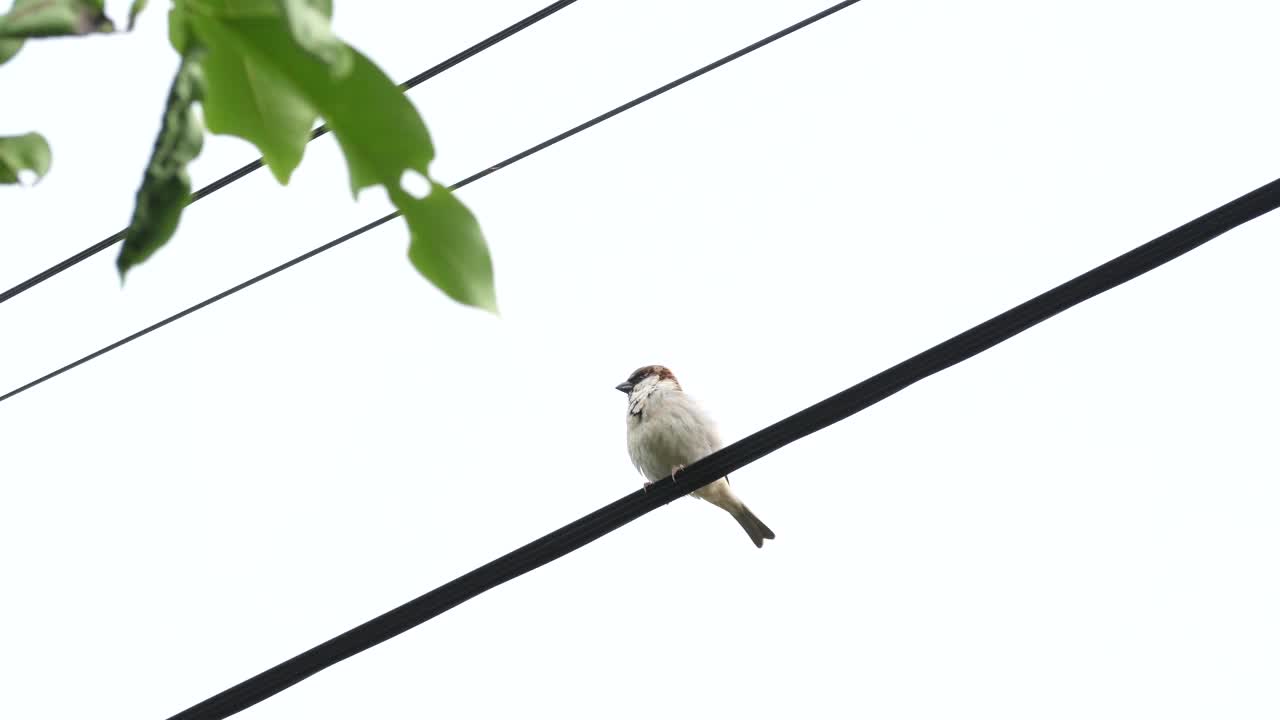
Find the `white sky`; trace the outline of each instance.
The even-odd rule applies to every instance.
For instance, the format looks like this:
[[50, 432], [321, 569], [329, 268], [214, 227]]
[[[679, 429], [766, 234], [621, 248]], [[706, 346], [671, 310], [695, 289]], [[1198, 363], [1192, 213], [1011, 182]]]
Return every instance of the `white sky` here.
[[[410, 269], [403, 226], [393, 223], [0, 405], [1, 718], [164, 718], [633, 490], [641, 480], [626, 458], [620, 381], [639, 364], [667, 363], [737, 440], [1280, 175], [1279, 7], [1259, 0], [1082, 2], [867, 0], [819, 24], [460, 192], [480, 219], [494, 251], [502, 319], [453, 305]], [[1273, 718], [1280, 714], [1280, 462], [1276, 456], [1280, 215], [1266, 217], [734, 475], [735, 489], [779, 535], [760, 552], [720, 510], [685, 498], [560, 561], [512, 582], [243, 713], [242, 718], [736, 717], [999, 718]], [[438, 143], [437, 177], [449, 183], [816, 11], [828, 2], [582, 2], [412, 92]], [[287, 190], [261, 171], [189, 209], [176, 239], [119, 287], [107, 252], [0, 307], [0, 391], [5, 391], [385, 213], [377, 191], [353, 203], [334, 142], [317, 141]], [[36, 189], [1, 188], [0, 286], [7, 287], [125, 225], [176, 59], [165, 43], [165, 3], [153, 3], [134, 36], [31, 45], [0, 71], [0, 134], [44, 130], [55, 149], [53, 173]], [[404, 79], [546, 3], [340, 1], [337, 29], [397, 79]], [[212, 138], [192, 172], [198, 187], [257, 155], [247, 143]]]

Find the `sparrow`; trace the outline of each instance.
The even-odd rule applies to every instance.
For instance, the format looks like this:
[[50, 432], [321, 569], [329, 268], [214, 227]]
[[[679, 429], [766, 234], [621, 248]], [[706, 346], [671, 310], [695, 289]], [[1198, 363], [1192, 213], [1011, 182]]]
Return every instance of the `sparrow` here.
[[[645, 487], [720, 449], [722, 444], [715, 426], [707, 413], [683, 390], [671, 371], [662, 365], [648, 365], [636, 370], [616, 389], [628, 395], [626, 422], [628, 449], [631, 461], [645, 478]], [[726, 476], [692, 492], [692, 494], [728, 512], [742, 527], [757, 547], [762, 547], [765, 539], [775, 539], [774, 533], [738, 499], [731, 489]]]

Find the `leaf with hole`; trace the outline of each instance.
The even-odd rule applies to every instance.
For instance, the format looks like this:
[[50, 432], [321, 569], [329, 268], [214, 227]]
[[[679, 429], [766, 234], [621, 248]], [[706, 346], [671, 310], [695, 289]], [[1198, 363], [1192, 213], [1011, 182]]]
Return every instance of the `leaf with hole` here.
[[47, 173], [51, 165], [51, 150], [46, 140], [36, 132], [18, 136], [0, 137], [0, 183], [12, 184], [20, 182], [22, 173], [27, 172], [34, 174], [37, 181]]
[[[426, 176], [434, 152], [427, 129], [415, 108], [392, 81], [366, 57], [350, 47], [351, 67], [346, 74], [335, 74], [331, 66], [298, 44], [284, 19], [257, 14], [234, 16], [204, 12], [204, 5], [186, 5], [190, 29], [211, 52], [236, 58], [275, 87], [288, 86], [279, 93], [301, 108], [303, 101], [322, 116], [338, 141], [347, 160], [353, 194], [373, 185], [382, 185], [406, 219], [410, 229], [416, 267], [450, 297], [467, 304], [491, 310], [495, 309], [492, 268], [488, 252], [474, 217], [444, 189], [416, 199], [399, 185], [407, 170]], [[280, 140], [254, 130], [242, 136], [258, 145], [270, 162], [267, 151], [274, 142], [276, 156], [290, 157], [279, 152]], [[212, 127], [215, 111], [212, 90], [205, 109]], [[247, 123], [239, 124], [235, 134], [246, 129]]]

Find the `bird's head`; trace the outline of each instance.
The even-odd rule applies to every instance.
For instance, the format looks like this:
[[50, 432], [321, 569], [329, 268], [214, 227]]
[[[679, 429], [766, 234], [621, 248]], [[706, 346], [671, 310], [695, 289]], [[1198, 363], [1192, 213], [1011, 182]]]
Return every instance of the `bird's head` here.
[[659, 388], [679, 391], [681, 388], [673, 373], [667, 367], [660, 365], [649, 365], [637, 369], [622, 383], [616, 386], [616, 389], [626, 394], [631, 398], [641, 398]]

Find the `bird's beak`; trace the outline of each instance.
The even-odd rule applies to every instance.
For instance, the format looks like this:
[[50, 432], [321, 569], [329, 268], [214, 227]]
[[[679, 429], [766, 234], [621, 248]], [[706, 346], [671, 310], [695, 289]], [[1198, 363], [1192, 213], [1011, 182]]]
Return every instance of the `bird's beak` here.
[[629, 394], [633, 388], [632, 383], [628, 382], [624, 382], [616, 386], [616, 389], [624, 393]]

